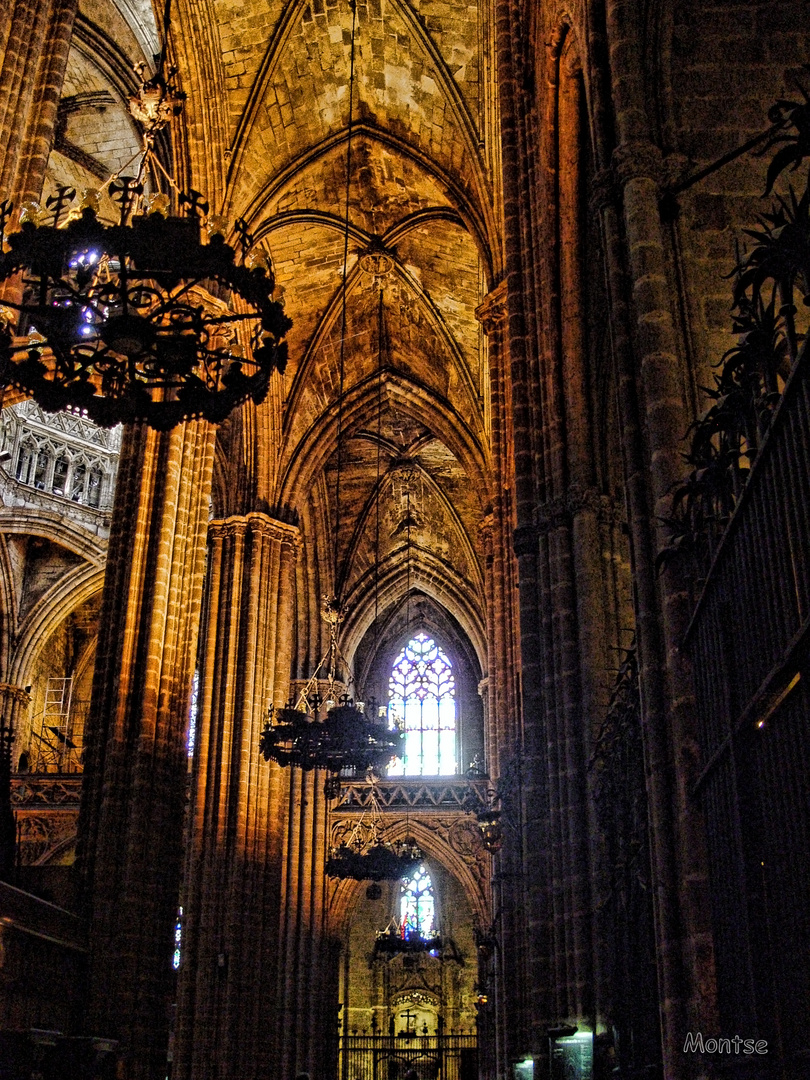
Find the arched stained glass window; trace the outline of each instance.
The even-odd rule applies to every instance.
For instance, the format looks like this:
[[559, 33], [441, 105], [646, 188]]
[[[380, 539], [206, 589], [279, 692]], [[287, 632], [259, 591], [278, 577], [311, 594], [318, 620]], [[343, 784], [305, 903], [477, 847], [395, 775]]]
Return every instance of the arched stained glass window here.
[[421, 632], [410, 640], [394, 661], [389, 682], [389, 722], [405, 732], [405, 749], [403, 757], [388, 767], [388, 776], [451, 775], [456, 774], [456, 720], [455, 681], [450, 660], [432, 638]]
[[403, 934], [416, 933], [427, 939], [436, 933], [436, 920], [435, 901], [431, 877], [424, 864], [420, 864], [412, 874], [402, 880], [400, 888], [400, 924]]

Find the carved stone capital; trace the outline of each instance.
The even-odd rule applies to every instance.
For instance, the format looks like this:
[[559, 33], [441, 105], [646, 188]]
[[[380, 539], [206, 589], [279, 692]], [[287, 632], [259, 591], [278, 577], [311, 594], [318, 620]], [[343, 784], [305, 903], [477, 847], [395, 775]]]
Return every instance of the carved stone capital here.
[[575, 516], [584, 511], [590, 511], [596, 514], [601, 522], [614, 522], [622, 519], [620, 512], [611, 498], [593, 487], [583, 488], [578, 485], [572, 485], [566, 493], [539, 506], [537, 512], [537, 533], [544, 535], [562, 526], [570, 525]]
[[475, 316], [481, 324], [485, 333], [489, 335], [506, 321], [508, 315], [507, 308], [507, 287], [505, 278], [485, 297], [483, 301], [475, 310]]
[[665, 188], [671, 188], [678, 184], [686, 178], [690, 170], [690, 160], [686, 155], [674, 153], [670, 153], [664, 158], [662, 164], [662, 183]]
[[662, 153], [658, 147], [646, 140], [637, 140], [619, 146], [614, 150], [611, 163], [614, 174], [619, 184], [623, 186], [635, 179], [650, 179], [660, 186], [664, 184], [665, 179]]
[[291, 546], [297, 549], [301, 545], [300, 531], [297, 527], [273, 518], [261, 512], [252, 512], [246, 515], [236, 515], [223, 519], [214, 519], [209, 524], [209, 539], [216, 539], [244, 537], [248, 532], [261, 534], [271, 539]]
[[28, 706], [31, 700], [30, 691], [22, 687], [13, 684], [5, 683], [0, 683], [0, 694], [5, 698], [9, 698], [23, 706]]

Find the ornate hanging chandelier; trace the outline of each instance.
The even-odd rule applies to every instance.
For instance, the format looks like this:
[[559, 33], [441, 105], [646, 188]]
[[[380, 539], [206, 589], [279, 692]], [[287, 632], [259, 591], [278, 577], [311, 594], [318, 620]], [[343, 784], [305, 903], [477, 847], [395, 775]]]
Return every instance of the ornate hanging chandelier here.
[[[336, 703], [325, 702], [317, 695], [311, 695], [306, 699], [308, 712], [290, 703], [285, 708], [269, 711], [269, 720], [260, 736], [260, 751], [266, 761], [272, 760], [283, 766], [294, 766], [304, 770], [321, 769], [337, 774], [345, 770], [361, 772], [382, 769], [393, 757], [402, 755], [402, 734], [365, 717], [362, 703], [354, 703], [346, 694]], [[320, 705], [326, 705], [325, 715], [320, 719]]]
[[423, 859], [423, 852], [412, 838], [391, 842], [386, 840], [384, 823], [377, 791], [377, 778], [373, 774], [369, 775], [371, 816], [369, 825], [365, 823], [366, 812], [354, 826], [348, 838], [338, 845], [331, 847], [325, 870], [327, 876], [342, 879], [381, 881], [386, 880], [399, 880], [412, 873]]
[[[365, 705], [337, 692], [337, 666], [342, 657], [338, 648], [337, 631], [344, 614], [334, 597], [324, 597], [321, 614], [331, 630], [328, 650], [295, 702], [275, 711], [271, 706], [268, 722], [261, 735], [259, 749], [266, 761], [272, 760], [283, 766], [294, 766], [305, 770], [324, 769], [336, 775], [346, 769], [361, 773], [382, 770], [392, 757], [403, 754], [403, 734], [365, 715]], [[327, 671], [326, 697], [317, 692], [318, 674], [323, 669]]]
[[332, 877], [342, 879], [365, 880], [379, 881], [384, 880], [399, 880], [416, 866], [423, 859], [423, 854], [416, 844], [403, 841], [388, 843], [380, 839], [369, 846], [364, 848], [354, 845], [342, 845], [332, 850], [326, 864], [326, 875]]
[[424, 935], [418, 927], [409, 926], [407, 920], [400, 925], [393, 919], [385, 931], [377, 931], [372, 954], [374, 959], [380, 958], [388, 960], [397, 955], [429, 952], [434, 953], [440, 953], [442, 948], [442, 938], [438, 935]]
[[[78, 409], [102, 427], [141, 419], [160, 431], [197, 416], [218, 423], [247, 398], [260, 404], [267, 392], [272, 371], [284, 371], [286, 357], [285, 333], [291, 324], [280, 304], [271, 299], [276, 282], [264, 254], [244, 262], [253, 241], [243, 220], [236, 224], [240, 256], [224, 241], [225, 219], [208, 215], [208, 206], [198, 191], [180, 192], [155, 153], [155, 136], [181, 109], [185, 95], [173, 85], [174, 69], [163, 75], [169, 6], [167, 2], [163, 50], [157, 72], [130, 100], [130, 112], [145, 127], [136, 176], [112, 176], [100, 191], [87, 190], [78, 200], [75, 190], [60, 186], [44, 205], [27, 203], [18, 218], [8, 200], [0, 206], [0, 381], [32, 396], [46, 410]], [[148, 166], [167, 180], [186, 216], [170, 216], [168, 193], [146, 193]], [[100, 197], [106, 192], [118, 205], [118, 223], [108, 224], [99, 219]]]
[[[119, 225], [102, 224], [92, 196], [73, 212], [71, 206], [72, 191], [62, 188], [46, 203], [53, 214], [48, 224], [29, 211], [17, 232], [7, 233], [11, 204], [0, 205], [0, 287], [5, 284], [5, 318], [0, 320], [0, 379], [33, 396], [45, 410], [78, 409], [103, 427], [140, 419], [162, 431], [194, 416], [220, 423], [237, 405], [250, 398], [259, 404], [267, 393], [271, 372], [285, 369], [286, 346], [282, 339], [291, 324], [279, 304], [271, 299], [275, 281], [267, 263], [258, 258], [250, 268], [237, 263], [234, 250], [213, 230], [206, 244], [201, 241], [201, 216], [208, 210], [195, 191], [182, 198], [189, 208], [186, 218], [165, 216], [157, 199], [148, 213], [134, 213], [143, 193], [142, 185], [122, 179], [110, 192], [122, 202]], [[250, 245], [245, 235], [242, 252]]]

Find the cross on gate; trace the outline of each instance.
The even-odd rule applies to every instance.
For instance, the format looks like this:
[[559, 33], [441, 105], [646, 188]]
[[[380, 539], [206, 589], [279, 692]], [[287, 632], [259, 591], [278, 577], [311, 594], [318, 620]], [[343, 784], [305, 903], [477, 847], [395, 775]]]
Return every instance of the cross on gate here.
[[404, 1021], [406, 1026], [405, 1030], [409, 1033], [415, 1033], [416, 1029], [416, 1024], [417, 1014], [412, 1012], [409, 1008], [402, 1014], [402, 1018]]

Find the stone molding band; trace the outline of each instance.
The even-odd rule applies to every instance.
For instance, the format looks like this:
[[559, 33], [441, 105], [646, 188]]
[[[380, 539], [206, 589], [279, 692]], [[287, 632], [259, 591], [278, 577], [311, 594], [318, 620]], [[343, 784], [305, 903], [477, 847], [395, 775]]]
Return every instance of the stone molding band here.
[[300, 530], [296, 526], [277, 520], [257, 511], [244, 515], [234, 515], [224, 519], [214, 519], [209, 524], [209, 539], [220, 539], [231, 537], [243, 536], [249, 531], [260, 533], [273, 540], [299, 548], [301, 544]]
[[584, 489], [573, 485], [566, 494], [543, 504], [536, 509], [536, 523], [517, 528], [513, 534], [513, 548], [516, 556], [531, 554], [535, 552], [539, 538], [557, 528], [570, 525], [575, 516], [584, 511], [595, 512], [601, 522], [609, 524], [620, 524], [624, 522], [624, 515], [613, 499], [594, 488]]

